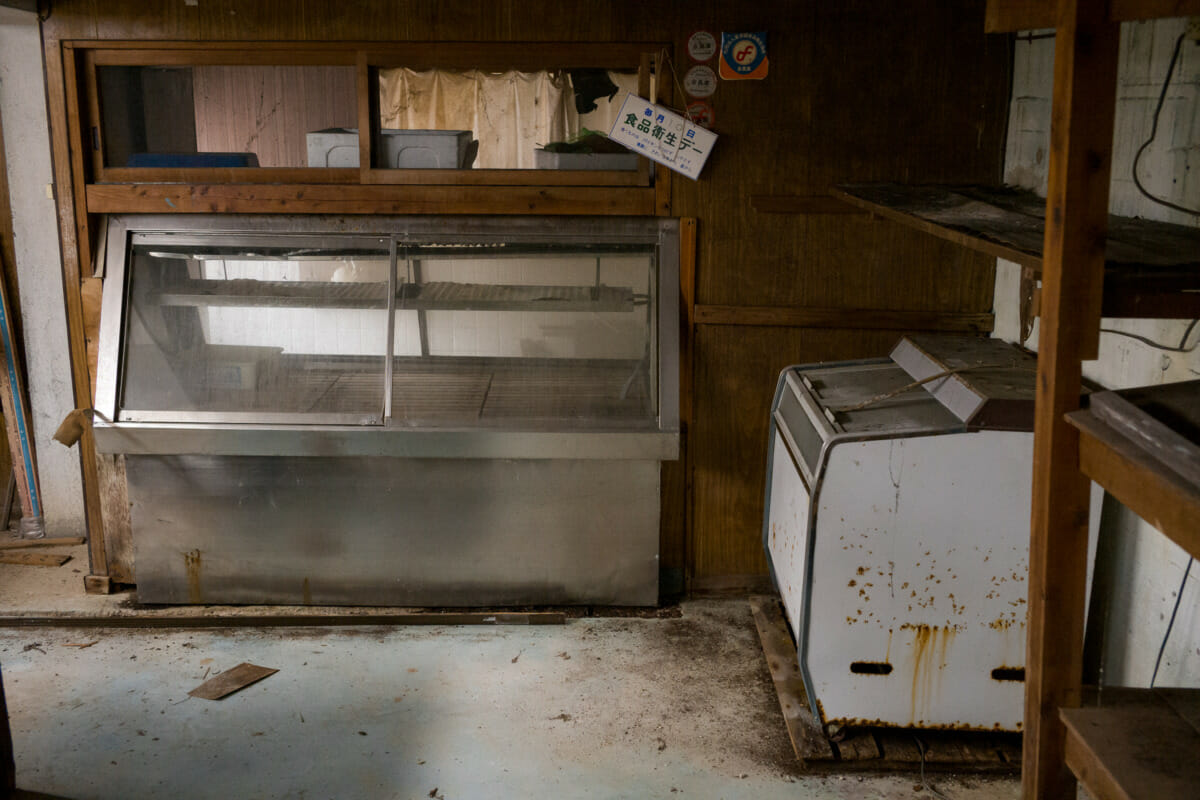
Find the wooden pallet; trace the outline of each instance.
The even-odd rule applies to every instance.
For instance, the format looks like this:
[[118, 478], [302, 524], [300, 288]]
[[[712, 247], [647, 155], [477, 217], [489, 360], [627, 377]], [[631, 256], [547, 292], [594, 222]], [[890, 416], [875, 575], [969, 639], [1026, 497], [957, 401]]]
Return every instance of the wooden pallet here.
[[912, 730], [887, 728], [846, 729], [840, 732], [837, 740], [831, 740], [810, 705], [801, 678], [796, 648], [777, 596], [753, 596], [750, 603], [768, 667], [774, 681], [783, 715], [797, 757], [806, 768], [815, 771], [871, 771], [919, 770], [923, 757], [927, 771], [1019, 772], [1021, 761], [1021, 734], [961, 731]]

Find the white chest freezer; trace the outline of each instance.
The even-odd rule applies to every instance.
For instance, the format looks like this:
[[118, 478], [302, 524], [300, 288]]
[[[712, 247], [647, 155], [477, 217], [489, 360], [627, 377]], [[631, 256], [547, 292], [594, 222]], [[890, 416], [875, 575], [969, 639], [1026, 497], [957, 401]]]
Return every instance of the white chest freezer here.
[[[1026, 625], [1026, 582], [1030, 516], [1035, 357], [1004, 342], [970, 337], [914, 336], [903, 339], [886, 359], [789, 367], [781, 374], [772, 408], [763, 541], [797, 646], [802, 674], [812, 705], [827, 726], [887, 726], [1018, 731], [1022, 728]], [[913, 383], [954, 370], [960, 370], [920, 385]], [[1093, 506], [1098, 509], [1099, 491], [1093, 488]]]

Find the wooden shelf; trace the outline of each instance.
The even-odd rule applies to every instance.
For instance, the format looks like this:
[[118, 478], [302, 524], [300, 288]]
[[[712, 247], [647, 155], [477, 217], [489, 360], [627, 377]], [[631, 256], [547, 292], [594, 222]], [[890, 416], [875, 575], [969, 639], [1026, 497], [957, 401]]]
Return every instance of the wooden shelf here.
[[1081, 471], [1104, 488], [1126, 506], [1165, 534], [1195, 557], [1200, 558], [1200, 485], [1156, 456], [1152, 448], [1132, 438], [1102, 418], [1093, 410], [1080, 410], [1068, 414], [1066, 419], [1080, 431], [1079, 458]]
[[1065, 759], [1068, 766], [1097, 800], [1181, 800], [1195, 798], [1200, 778], [1200, 690], [1178, 689], [1104, 690], [1104, 704], [1098, 707], [1063, 709], [1059, 712], [1066, 729]]
[[[895, 184], [857, 184], [838, 187], [833, 195], [861, 209], [992, 256], [1012, 261], [1040, 274], [1042, 267], [1046, 201], [1032, 192], [1006, 187], [983, 187], [907, 186]], [[1170, 318], [1200, 318], [1200, 228], [1109, 215], [1105, 260], [1103, 316], [1112, 317]]]

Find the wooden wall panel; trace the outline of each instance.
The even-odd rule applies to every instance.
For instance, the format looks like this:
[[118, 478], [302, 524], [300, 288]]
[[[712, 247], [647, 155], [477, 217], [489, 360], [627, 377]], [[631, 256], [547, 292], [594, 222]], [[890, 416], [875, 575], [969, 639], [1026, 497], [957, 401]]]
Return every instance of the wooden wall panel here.
[[[992, 265], [988, 260], [889, 223], [856, 215], [763, 213], [752, 208], [752, 196], [822, 196], [836, 183], [868, 180], [994, 182], [1000, 174], [1008, 88], [1008, 39], [983, 35], [984, 0], [918, 0], [906, 4], [869, 0], [766, 0], [751, 8], [710, 0], [648, 4], [631, 0], [597, 0], [584, 6], [547, 0], [504, 0], [486, 4], [457, 0], [368, 0], [350, 5], [332, 0], [204, 0], [195, 7], [168, 0], [58, 0], [44, 34], [51, 54], [58, 38], [434, 41], [674, 41], [675, 75], [664, 71], [660, 79], [674, 83], [688, 68], [685, 43], [692, 30], [767, 30], [771, 72], [765, 81], [720, 82], [712, 100], [720, 139], [700, 180], [671, 181], [671, 215], [698, 217], [696, 302], [713, 306], [838, 307], [976, 314], [991, 311]], [[695, 577], [761, 574], [765, 568], [758, 542], [765, 464], [766, 413], [777, 371], [787, 363], [876, 355], [887, 352], [899, 333], [880, 331], [728, 327], [700, 325], [695, 344], [695, 419], [689, 435], [692, 475], [665, 474], [667, 496], [692, 481], [694, 499], [688, 559]], [[664, 544], [671, 545], [677, 514], [664, 526]]]
[[[844, 305], [979, 311], [990, 309], [991, 279], [987, 260], [869, 218], [841, 215], [781, 215], [756, 213], [749, 202], [752, 195], [822, 195], [839, 182], [881, 180], [943, 182], [993, 182], [999, 179], [1007, 100], [1007, 39], [982, 34], [983, 3], [927, 2], [896, 4], [855, 0], [843, 3], [788, 4], [788, 14], [764, 24], [769, 30], [770, 75], [762, 82], [721, 82], [714, 97], [718, 132], [723, 134], [700, 182], [677, 181], [674, 213], [704, 219], [711, 234], [702, 240], [697, 302], [721, 305]], [[723, 13], [731, 27], [739, 24], [740, 11]], [[679, 38], [675, 50], [683, 53], [684, 38]]]
[[858, 331], [760, 327], [700, 326], [697, 337], [696, 384], [704, 389], [696, 394], [696, 420], [693, 428], [695, 509], [692, 548], [695, 578], [725, 575], [751, 575], [767, 572], [761, 544], [769, 411], [778, 375], [788, 365], [824, 360], [839, 360], [872, 357], [887, 353], [901, 334], [890, 331]]
[[256, 153], [261, 167], [307, 167], [306, 132], [332, 127], [353, 127], [357, 126], [356, 79], [354, 67], [324, 66], [203, 66], [192, 69], [198, 151]]

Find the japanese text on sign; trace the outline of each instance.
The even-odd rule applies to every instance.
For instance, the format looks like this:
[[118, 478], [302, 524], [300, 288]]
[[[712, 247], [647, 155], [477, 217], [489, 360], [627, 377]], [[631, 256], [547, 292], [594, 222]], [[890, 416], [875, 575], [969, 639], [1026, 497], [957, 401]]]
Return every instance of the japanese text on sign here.
[[667, 109], [650, 103], [630, 93], [626, 98], [608, 136], [630, 149], [693, 179], [698, 177], [717, 138], [716, 134], [702, 128]]

